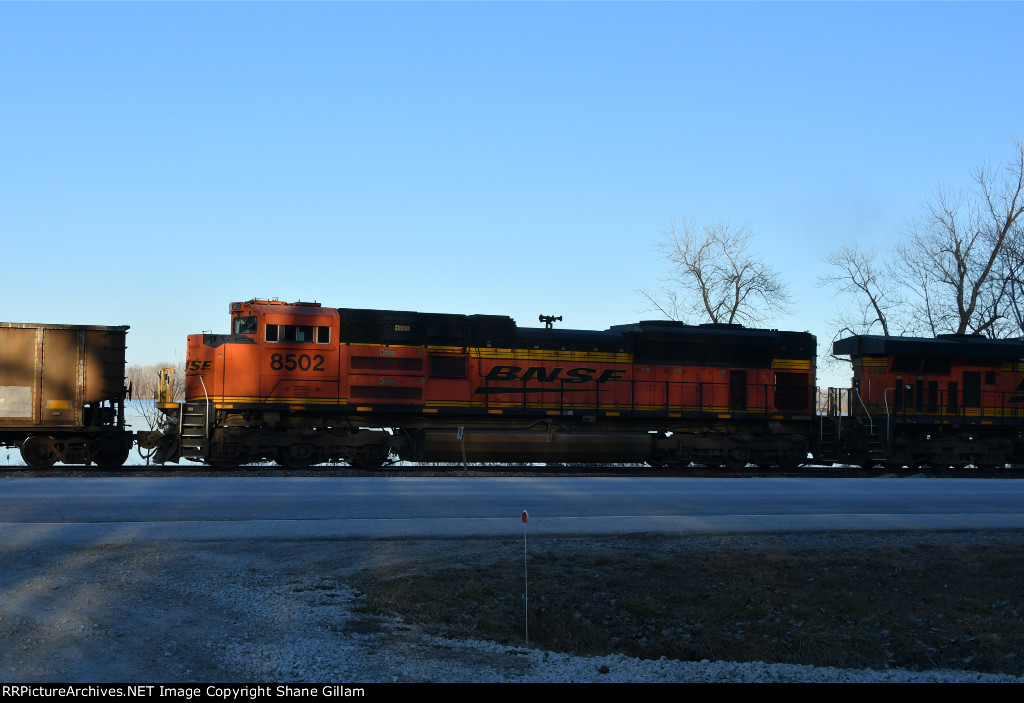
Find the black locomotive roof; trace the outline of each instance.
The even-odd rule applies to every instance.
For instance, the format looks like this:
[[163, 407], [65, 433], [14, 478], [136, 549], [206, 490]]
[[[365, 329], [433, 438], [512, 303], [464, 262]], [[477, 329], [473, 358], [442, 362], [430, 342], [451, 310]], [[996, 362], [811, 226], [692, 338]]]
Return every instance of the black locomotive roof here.
[[593, 351], [617, 353], [632, 351], [625, 345], [629, 342], [619, 333], [608, 331], [581, 330], [557, 328], [534, 328], [518, 327], [516, 331], [515, 338], [509, 346], [517, 348], [531, 348], [573, 351]]
[[635, 324], [614, 326], [610, 329], [632, 338], [637, 361], [641, 362], [730, 365], [739, 366], [767, 366], [775, 358], [814, 360], [816, 355], [816, 338], [810, 333], [747, 328], [740, 325], [728, 325], [712, 324], [692, 326], [670, 321], [643, 321]]
[[906, 355], [1018, 359], [1024, 358], [1024, 342], [1019, 339], [991, 339], [970, 335], [941, 335], [935, 338], [880, 336], [872, 335], [858, 335], [833, 342], [833, 353], [837, 355], [848, 355], [852, 357]]
[[485, 347], [633, 353], [639, 362], [702, 364], [763, 365], [775, 358], [815, 359], [816, 341], [810, 333], [745, 328], [739, 325], [708, 325], [692, 326], [670, 321], [649, 321], [613, 326], [604, 331], [555, 328], [520, 327], [509, 316], [440, 314], [404, 311], [354, 309], [337, 310], [341, 320], [341, 341], [357, 343], [420, 344]]
[[637, 323], [612, 326], [609, 330], [625, 334], [639, 335], [648, 340], [685, 340], [690, 343], [724, 343], [747, 346], [777, 343], [781, 334], [776, 330], [746, 328], [740, 325], [703, 325], [693, 326], [671, 321], [642, 321]]
[[739, 325], [707, 325], [693, 326], [667, 321], [643, 321], [636, 323], [613, 326], [604, 331], [532, 328], [517, 328], [515, 338], [511, 346], [519, 348], [556, 349], [587, 351], [632, 352], [638, 362], [696, 364], [715, 364], [745, 366], [768, 365], [772, 359], [783, 358], [814, 360], [816, 353], [816, 339], [809, 333], [745, 328]]

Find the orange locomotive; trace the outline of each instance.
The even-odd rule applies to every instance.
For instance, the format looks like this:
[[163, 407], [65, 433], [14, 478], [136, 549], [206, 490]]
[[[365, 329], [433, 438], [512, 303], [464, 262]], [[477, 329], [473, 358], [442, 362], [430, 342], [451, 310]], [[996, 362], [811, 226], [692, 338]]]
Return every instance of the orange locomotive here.
[[643, 322], [596, 331], [554, 329], [554, 317], [539, 317], [546, 327], [523, 328], [508, 317], [329, 308], [313, 303], [254, 300], [230, 305], [230, 334], [196, 334], [188, 336], [185, 402], [159, 402], [173, 429], [162, 438], [157, 461], [195, 460], [221, 467], [271, 460], [291, 469], [339, 459], [361, 468], [376, 468], [393, 458], [447, 462], [482, 461], [647, 462], [654, 465], [685, 466], [692, 462], [740, 467], [749, 464], [793, 466], [806, 460], [813, 435], [816, 342], [812, 334], [711, 325], [692, 327], [673, 322]]
[[889, 337], [862, 335], [834, 342], [834, 354], [850, 356], [854, 377], [842, 413], [834, 413], [833, 433], [827, 436], [816, 456], [868, 466], [881, 463], [895, 468], [920, 466], [961, 468], [969, 465], [988, 468], [1024, 463], [1024, 342], [1018, 339], [997, 340], [967, 335], [941, 335], [935, 338]]

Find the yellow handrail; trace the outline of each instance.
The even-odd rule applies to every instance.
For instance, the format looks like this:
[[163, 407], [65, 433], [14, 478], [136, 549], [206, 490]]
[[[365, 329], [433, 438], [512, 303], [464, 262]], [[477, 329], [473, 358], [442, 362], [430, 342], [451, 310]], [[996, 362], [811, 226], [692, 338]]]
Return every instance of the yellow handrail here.
[[161, 369], [158, 373], [158, 394], [157, 398], [158, 402], [166, 403], [170, 403], [174, 401], [174, 367]]

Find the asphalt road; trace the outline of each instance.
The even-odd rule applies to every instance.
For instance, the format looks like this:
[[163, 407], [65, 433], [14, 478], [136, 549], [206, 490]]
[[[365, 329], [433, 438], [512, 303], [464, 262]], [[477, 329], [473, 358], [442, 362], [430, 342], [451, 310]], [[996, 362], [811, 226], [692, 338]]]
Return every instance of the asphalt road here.
[[[428, 681], [670, 681], [837, 680], [841, 672], [785, 666], [785, 677], [763, 664], [609, 660], [614, 680], [590, 660], [574, 657], [572, 669], [557, 668], [545, 652], [428, 636], [403, 620], [362, 612], [350, 578], [360, 573], [406, 573], [458, 564], [470, 570], [502, 560], [519, 562], [525, 553], [524, 535], [541, 536], [546, 554], [602, 553], [609, 549], [656, 549], [668, 542], [706, 553], [745, 538], [758, 546], [840, 549], [864, 543], [864, 531], [877, 530], [878, 542], [899, 543], [901, 530], [945, 530], [942, 540], [970, 540], [985, 530], [1024, 527], [1024, 482], [1017, 480], [929, 479], [634, 478], [526, 477], [174, 477], [0, 478], [0, 682]], [[525, 529], [520, 517], [523, 508], [530, 512]]]
[[10, 545], [46, 540], [148, 539], [355, 538], [496, 536], [524, 530], [520, 514], [528, 511], [527, 533], [554, 535], [602, 535], [632, 533], [692, 533], [865, 530], [1015, 529], [1024, 527], [1024, 482], [1015, 480], [935, 479], [861, 479], [737, 478], [445, 477], [299, 478], [290, 477], [179, 477], [171, 478], [82, 478], [0, 479], [0, 539]]

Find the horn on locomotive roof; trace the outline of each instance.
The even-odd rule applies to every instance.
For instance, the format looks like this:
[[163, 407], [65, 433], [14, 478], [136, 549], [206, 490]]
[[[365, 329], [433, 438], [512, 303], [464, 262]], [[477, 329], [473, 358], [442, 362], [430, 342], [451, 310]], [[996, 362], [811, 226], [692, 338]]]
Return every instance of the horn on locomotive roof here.
[[562, 316], [550, 316], [541, 314], [538, 319], [541, 322], [545, 323], [545, 327], [550, 330], [553, 326], [553, 322], [558, 321], [562, 321]]

